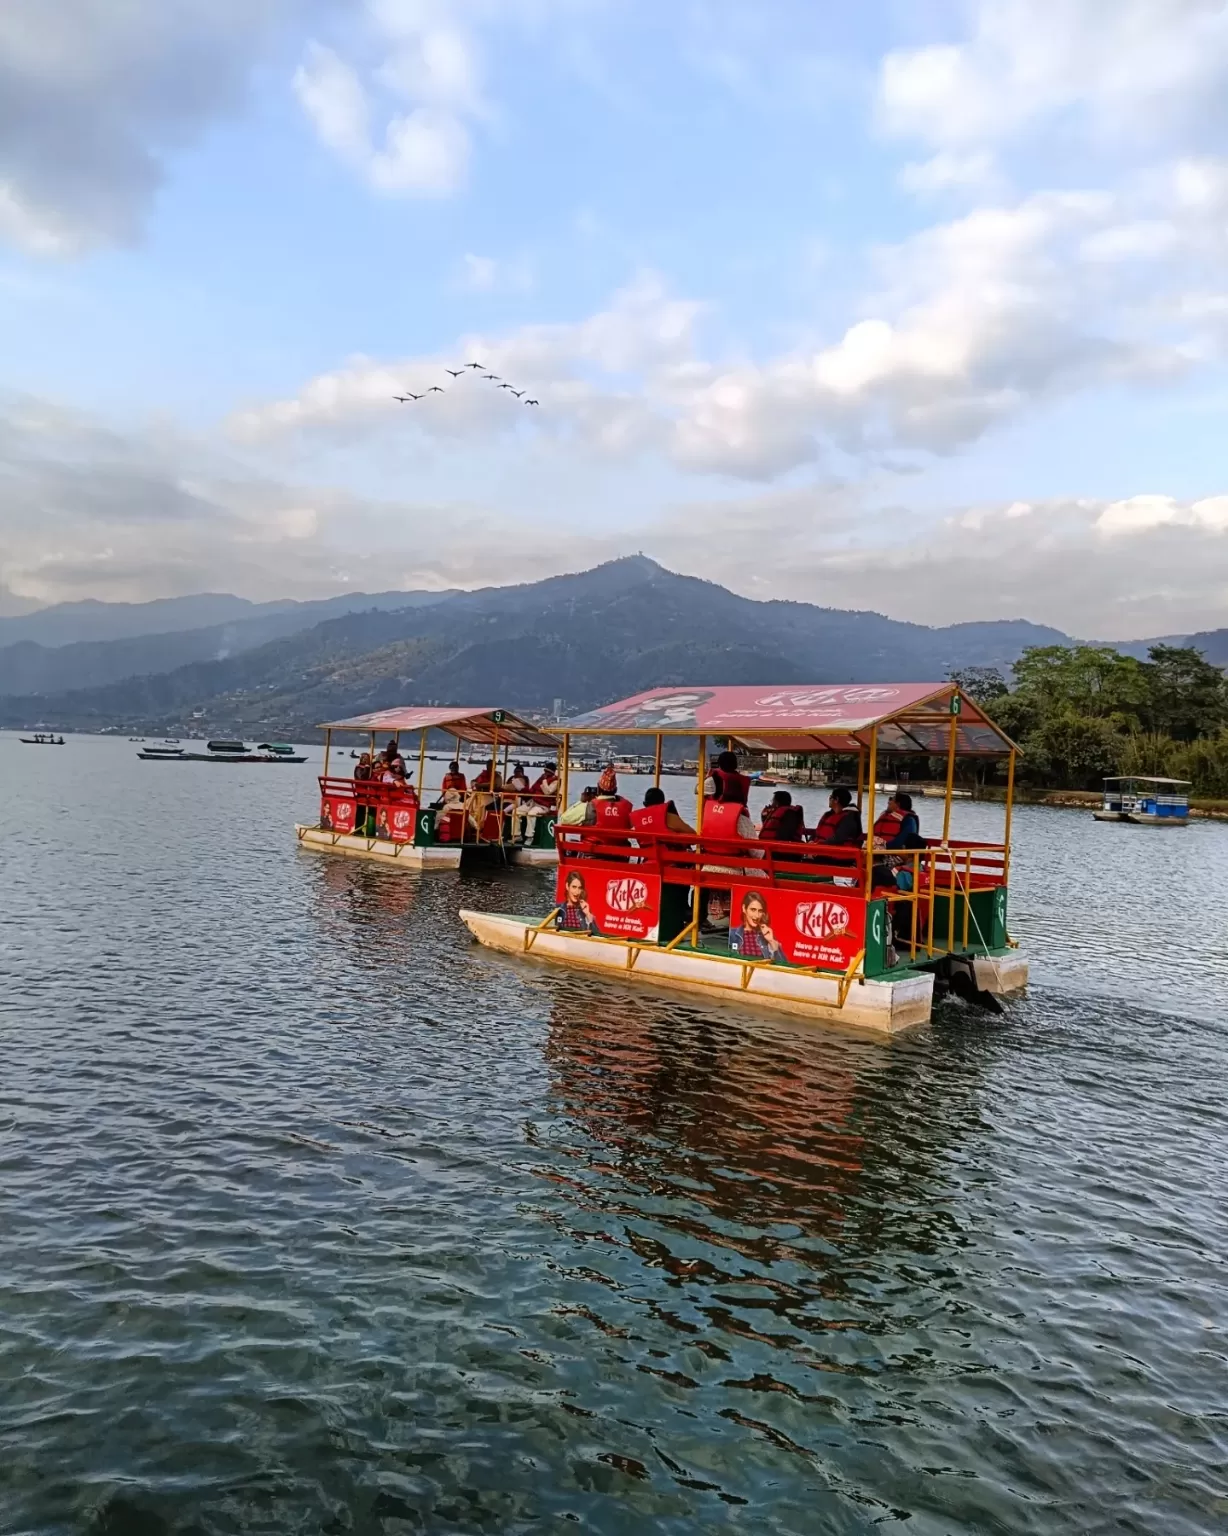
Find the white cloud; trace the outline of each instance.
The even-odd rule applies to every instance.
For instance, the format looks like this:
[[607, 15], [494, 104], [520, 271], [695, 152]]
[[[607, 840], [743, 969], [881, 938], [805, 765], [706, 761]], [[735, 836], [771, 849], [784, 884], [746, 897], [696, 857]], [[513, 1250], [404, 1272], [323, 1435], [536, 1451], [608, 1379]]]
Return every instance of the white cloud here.
[[972, 0], [967, 40], [891, 51], [882, 60], [878, 96], [879, 113], [887, 130], [941, 147], [982, 146], [1013, 138], [1025, 129], [1069, 115], [1095, 133], [1151, 141], [1171, 131], [1223, 127], [1223, 90], [1228, 77], [1228, 11], [1220, 0]]
[[986, 150], [966, 152], [942, 150], [923, 162], [910, 162], [900, 170], [899, 183], [909, 193], [925, 196], [953, 190], [984, 191], [994, 188], [999, 180], [994, 157]]
[[1144, 533], [1162, 527], [1186, 527], [1202, 529], [1213, 533], [1228, 534], [1228, 496], [1222, 495], [1184, 503], [1170, 496], [1143, 494], [1110, 503], [1100, 512], [1095, 524], [1097, 531], [1107, 537], [1116, 538]]
[[[899, 452], [950, 454], [1042, 401], [1109, 383], [1156, 384], [1224, 355], [1222, 280], [1225, 233], [1212, 197], [1219, 163], [1203, 160], [1196, 170], [1172, 168], [1121, 192], [1039, 192], [1000, 206], [984, 206], [874, 253], [878, 289], [862, 301], [863, 315], [827, 344], [762, 359], [721, 360], [704, 354], [699, 326], [702, 305], [671, 295], [660, 278], [641, 278], [588, 319], [461, 340], [456, 352], [475, 355], [543, 400], [540, 428], [612, 452], [654, 452], [687, 472], [769, 480], [839, 452], [871, 465]], [[363, 359], [312, 380], [292, 399], [255, 406], [236, 417], [236, 429], [251, 439], [284, 428], [364, 431], [396, 410], [391, 395], [440, 381], [445, 357], [387, 363]], [[429, 436], [482, 435], [522, 421], [484, 396], [457, 386], [415, 413], [414, 424]], [[492, 258], [469, 257], [469, 283], [488, 288], [500, 275]]]
[[100, 245], [134, 242], [161, 182], [167, 155], [198, 137], [212, 119], [240, 104], [249, 70], [285, 0], [100, 0], [5, 0], [0, 7], [0, 237], [40, 256], [68, 257]]
[[464, 184], [471, 152], [470, 124], [489, 114], [482, 94], [477, 44], [472, 30], [463, 26], [464, 5], [444, 5], [441, 0], [366, 0], [360, 9], [360, 37], [372, 59], [366, 71], [316, 40], [310, 43], [293, 80], [297, 98], [321, 141], [365, 178], [374, 190], [384, 195], [448, 196]]

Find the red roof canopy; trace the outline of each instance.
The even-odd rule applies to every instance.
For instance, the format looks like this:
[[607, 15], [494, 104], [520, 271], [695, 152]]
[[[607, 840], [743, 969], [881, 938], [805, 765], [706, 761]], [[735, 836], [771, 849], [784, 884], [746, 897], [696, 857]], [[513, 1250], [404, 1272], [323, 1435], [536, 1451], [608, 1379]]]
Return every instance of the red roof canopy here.
[[951, 718], [957, 721], [957, 753], [1006, 753], [1014, 745], [953, 682], [863, 684], [656, 688], [587, 713], [558, 727], [561, 732], [596, 735], [729, 736], [751, 749], [787, 752], [851, 752], [869, 743], [869, 732], [878, 725], [880, 751], [942, 753], [948, 748]]
[[437, 729], [468, 743], [491, 744], [495, 743], [552, 750], [557, 746], [557, 739], [507, 710], [484, 708], [405, 706], [374, 712], [340, 721], [323, 723], [319, 728], [324, 730], [395, 734]]

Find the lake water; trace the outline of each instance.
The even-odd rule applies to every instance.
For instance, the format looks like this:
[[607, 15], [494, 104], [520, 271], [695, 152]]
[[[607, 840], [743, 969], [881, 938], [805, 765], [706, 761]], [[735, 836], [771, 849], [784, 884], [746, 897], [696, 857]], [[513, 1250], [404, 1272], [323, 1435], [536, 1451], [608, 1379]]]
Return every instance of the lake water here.
[[[0, 781], [8, 821], [0, 897], [0, 1530], [128, 1536], [222, 1533], [725, 1532], [1210, 1533], [1228, 1529], [1228, 1106], [1228, 948], [1223, 903], [1228, 825], [1165, 832], [1095, 824], [1087, 813], [1026, 808], [1017, 814], [1012, 926], [1034, 966], [1031, 993], [998, 1018], [950, 1004], [927, 1030], [890, 1044], [491, 955], [468, 942], [457, 907], [546, 911], [551, 877], [541, 872], [411, 875], [297, 850], [291, 822], [312, 812], [315, 768], [142, 765], [127, 742], [72, 738], [63, 750], [26, 748], [0, 735]], [[1002, 825], [1000, 808], [959, 805], [956, 831], [988, 834]]]

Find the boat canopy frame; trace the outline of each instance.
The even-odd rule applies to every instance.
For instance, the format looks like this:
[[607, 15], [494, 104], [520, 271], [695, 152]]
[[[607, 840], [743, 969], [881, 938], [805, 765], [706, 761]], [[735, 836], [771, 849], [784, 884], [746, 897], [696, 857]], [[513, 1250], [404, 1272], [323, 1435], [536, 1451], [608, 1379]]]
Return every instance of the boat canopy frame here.
[[748, 750], [834, 756], [857, 756], [857, 810], [865, 802], [865, 898], [870, 897], [879, 755], [946, 758], [942, 846], [949, 847], [956, 760], [962, 757], [1008, 760], [1003, 840], [1004, 878], [1008, 880], [1016, 764], [1021, 749], [955, 681], [937, 683], [870, 683], [713, 687], [659, 687], [582, 714], [555, 727], [562, 743], [561, 805], [567, 806], [571, 738], [640, 736], [656, 739], [654, 783], [661, 782], [663, 740], [667, 737], [697, 738], [696, 827], [702, 828], [708, 737]]
[[428, 734], [434, 729], [454, 738], [458, 757], [461, 743], [491, 748], [490, 765], [492, 776], [497, 768], [499, 751], [503, 749], [505, 765], [510, 748], [530, 748], [556, 752], [557, 738], [513, 712], [501, 708], [462, 706], [399, 706], [322, 724], [316, 728], [325, 732], [324, 779], [328, 778], [333, 732], [367, 735], [372, 759], [376, 756], [375, 737], [388, 733], [399, 746], [401, 733], [419, 733], [419, 745], [416, 790], [420, 804], [423, 797]]

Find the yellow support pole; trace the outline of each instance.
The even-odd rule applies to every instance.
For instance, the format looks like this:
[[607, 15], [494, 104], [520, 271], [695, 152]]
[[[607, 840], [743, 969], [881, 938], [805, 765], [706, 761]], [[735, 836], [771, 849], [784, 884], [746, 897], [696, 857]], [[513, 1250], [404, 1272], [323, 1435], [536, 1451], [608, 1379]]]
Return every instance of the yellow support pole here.
[[948, 753], [943, 830], [943, 844], [948, 843], [949, 837], [957, 742], [958, 716], [954, 714], [950, 715]]
[[696, 827], [697, 831], [702, 831], [704, 799], [704, 785], [706, 777], [706, 736], [701, 734], [698, 738], [697, 761], [697, 778]]
[[866, 863], [864, 879], [864, 898], [868, 902], [871, 896], [872, 884], [873, 850], [873, 834], [877, 770], [877, 741], [878, 729], [876, 723], [872, 728], [869, 756], [868, 803], [866, 825]]
[[331, 747], [331, 730], [326, 730], [325, 752], [324, 757], [323, 776], [327, 779], [329, 772], [329, 766]]
[[663, 735], [659, 732], [656, 737], [654, 764], [654, 785], [659, 788], [661, 779], [662, 767]]
[[420, 746], [417, 781], [417, 794], [420, 805], [423, 797], [427, 734], [424, 728], [420, 734]]
[[859, 815], [862, 807], [864, 784], [864, 748], [859, 742], [858, 751], [857, 788], [857, 808]]
[[560, 813], [568, 808], [569, 771], [570, 763], [570, 733], [564, 732], [562, 738], [562, 751], [560, 805]]
[[1016, 751], [1013, 747], [1009, 753], [1004, 834], [1004, 881], [1009, 882], [1009, 872], [1011, 852], [1011, 841], [1013, 797], [1016, 763]]

